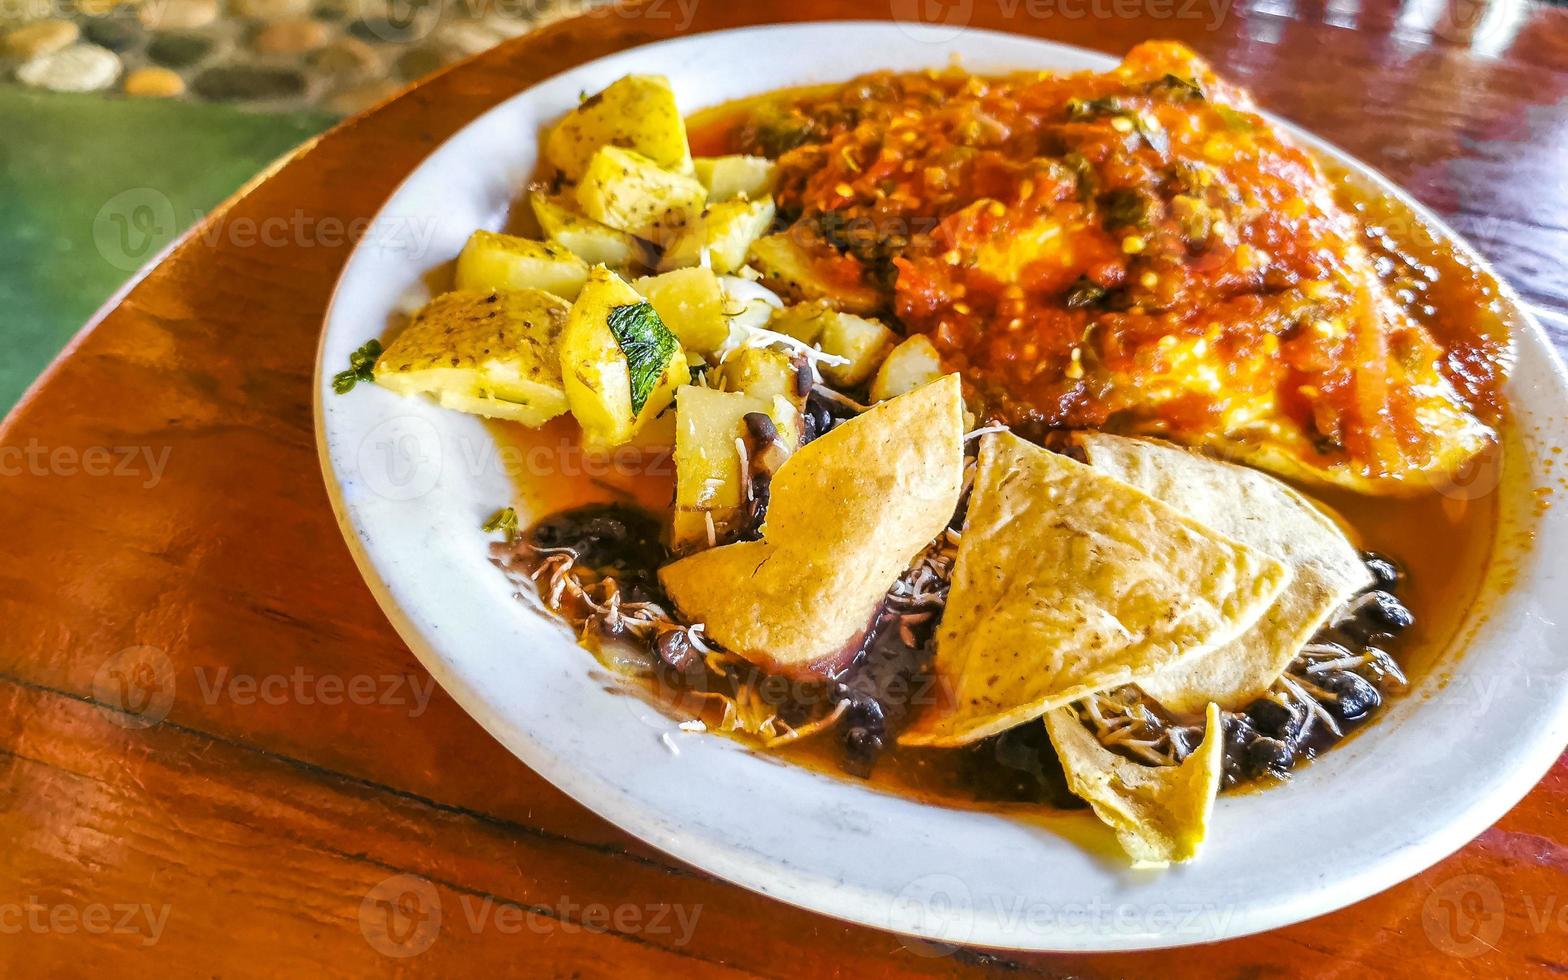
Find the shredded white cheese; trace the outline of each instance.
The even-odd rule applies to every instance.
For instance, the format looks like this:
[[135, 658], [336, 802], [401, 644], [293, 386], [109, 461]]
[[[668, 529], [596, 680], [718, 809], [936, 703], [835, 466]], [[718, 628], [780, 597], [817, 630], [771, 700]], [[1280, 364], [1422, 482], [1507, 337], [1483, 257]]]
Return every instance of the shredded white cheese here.
[[1007, 425], [996, 425], [978, 428], [967, 433], [962, 437], [965, 442], [989, 433], [1003, 432], [1010, 431]]

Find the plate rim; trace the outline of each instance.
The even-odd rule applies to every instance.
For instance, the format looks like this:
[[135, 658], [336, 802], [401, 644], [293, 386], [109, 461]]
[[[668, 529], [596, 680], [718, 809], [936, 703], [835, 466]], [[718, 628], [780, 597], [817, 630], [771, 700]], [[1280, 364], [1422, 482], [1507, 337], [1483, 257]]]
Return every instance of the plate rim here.
[[[1221, 936], [1170, 937], [1154, 934], [1119, 934], [1116, 939], [1078, 942], [1056, 929], [1049, 934], [1055, 942], [1020, 941], [1009, 925], [980, 917], [960, 936], [891, 915], [867, 914], [886, 903], [886, 894], [791, 867], [720, 840], [687, 836], [640, 812], [634, 796], [594, 774], [567, 772], [544, 743], [529, 735], [516, 739], [483, 693], [458, 674], [398, 602], [354, 522], [332, 460], [325, 405], [331, 373], [324, 360], [342, 288], [367, 241], [362, 238], [344, 262], [323, 315], [314, 371], [313, 413], [319, 462], [335, 519], [363, 580], [401, 639], [460, 707], [509, 751], [562, 792], [618, 828], [672, 856], [728, 882], [808, 911], [934, 943], [1041, 952], [1104, 952], [1164, 949], [1241, 938], [1335, 911], [1396, 885], [1451, 855], [1500, 818], [1535, 786], [1568, 746], [1568, 698], [1559, 697], [1550, 728], [1562, 734], [1555, 743], [1539, 738], [1509, 771], [1504, 786], [1472, 801], [1462, 814], [1418, 842], [1409, 842], [1373, 869], [1339, 879], [1331, 900], [1269, 904], [1272, 914], [1246, 916], [1244, 926]], [[1262, 114], [1286, 128], [1291, 136], [1331, 156], [1396, 199], [1497, 283], [1515, 324], [1510, 340], [1516, 353], [1526, 340], [1547, 355], [1546, 371], [1560, 391], [1568, 390], [1568, 373], [1530, 305], [1467, 240], [1385, 174], [1332, 143], [1267, 110]], [[748, 36], [818, 30], [927, 32], [925, 27], [889, 20], [806, 21], [696, 32], [627, 48], [565, 68], [499, 100], [436, 145], [398, 183], [371, 219], [370, 228], [383, 219], [415, 177], [445, 148], [553, 80], [656, 49], [705, 44]], [[1116, 64], [1117, 60], [1105, 52], [1011, 32], [966, 28], [964, 33], [983, 40], [999, 39]], [[1459, 636], [1473, 627], [1474, 609], [1460, 626]]]

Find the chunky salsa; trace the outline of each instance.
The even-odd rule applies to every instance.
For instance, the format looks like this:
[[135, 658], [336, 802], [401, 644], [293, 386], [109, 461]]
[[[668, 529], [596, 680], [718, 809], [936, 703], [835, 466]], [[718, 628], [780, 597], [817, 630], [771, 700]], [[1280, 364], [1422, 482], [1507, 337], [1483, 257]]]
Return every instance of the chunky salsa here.
[[[732, 150], [778, 157], [778, 206], [827, 279], [877, 289], [907, 331], [927, 333], [994, 418], [1028, 430], [1093, 427], [1152, 434], [1209, 447], [1289, 475], [1375, 493], [1421, 492], [1482, 450], [1492, 438], [1489, 394], [1504, 360], [1501, 330], [1428, 330], [1422, 294], [1439, 278], [1437, 268], [1418, 264], [1401, 282], [1384, 281], [1396, 263], [1372, 251], [1362, 220], [1339, 204], [1319, 164], [1256, 112], [1252, 100], [1181, 45], [1158, 41], [1133, 48], [1121, 66], [1105, 74], [977, 76], [955, 69], [908, 74], [873, 73], [839, 87], [762, 103], [734, 117], [723, 138]], [[1489, 297], [1475, 294], [1455, 307], [1485, 311]]]

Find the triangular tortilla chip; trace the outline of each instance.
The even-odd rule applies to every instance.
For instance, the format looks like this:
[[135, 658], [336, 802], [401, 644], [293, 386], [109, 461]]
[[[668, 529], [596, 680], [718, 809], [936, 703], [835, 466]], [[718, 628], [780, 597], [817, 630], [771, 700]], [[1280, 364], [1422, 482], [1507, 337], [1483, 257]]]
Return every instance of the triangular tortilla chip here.
[[887, 592], [917, 554], [943, 531], [956, 509], [962, 484], [963, 428], [961, 388], [956, 375], [952, 375], [873, 407], [861, 416], [845, 422], [798, 450], [775, 475], [761, 541], [731, 544], [692, 555], [660, 569], [661, 582], [687, 621], [704, 623], [706, 634], [737, 655], [768, 668], [785, 672], [838, 663], [853, 654]]
[[1285, 584], [1289, 572], [1278, 560], [1221, 535], [1128, 484], [1005, 432], [985, 436], [934, 661], [940, 700], [899, 737], [900, 743], [942, 746], [966, 744], [1000, 732], [1091, 693], [1130, 682], [1235, 638], [1257, 620]]
[[1219, 707], [1212, 703], [1207, 706], [1205, 735], [1200, 745], [1179, 766], [1150, 766], [1131, 761], [1105, 748], [1079, 720], [1072, 707], [1058, 708], [1045, 715], [1045, 723], [1072, 792], [1087, 801], [1100, 819], [1111, 826], [1136, 867], [1160, 867], [1194, 857], [1205, 836], [1222, 775], [1224, 737]]
[[1258, 623], [1237, 640], [1138, 681], [1140, 689], [1172, 711], [1196, 713], [1212, 700], [1225, 709], [1239, 709], [1267, 691], [1335, 608], [1372, 582], [1356, 550], [1337, 525], [1308, 499], [1273, 477], [1249, 468], [1215, 460], [1168, 444], [1095, 433], [1078, 436], [1092, 466], [1133, 485], [1216, 530], [1285, 562], [1295, 574]]

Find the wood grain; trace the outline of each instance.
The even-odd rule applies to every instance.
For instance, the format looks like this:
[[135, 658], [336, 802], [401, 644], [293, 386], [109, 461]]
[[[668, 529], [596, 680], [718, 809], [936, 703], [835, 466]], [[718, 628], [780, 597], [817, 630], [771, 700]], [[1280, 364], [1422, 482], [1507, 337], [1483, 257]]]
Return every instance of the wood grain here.
[[[315, 464], [310, 375], [323, 311], [350, 246], [340, 232], [374, 213], [407, 172], [453, 131], [499, 100], [569, 66], [646, 40], [753, 23], [888, 15], [915, 5], [773, 0], [698, 4], [689, 28], [668, 0], [567, 21], [464, 63], [309, 145], [204, 223], [75, 342], [0, 429], [0, 523], [9, 533], [0, 561], [0, 815], [0, 969], [14, 975], [379, 973], [880, 975], [1023, 972], [1051, 976], [1283, 976], [1346, 972], [1511, 975], [1568, 970], [1567, 770], [1561, 765], [1499, 825], [1429, 872], [1350, 909], [1271, 934], [1172, 954], [1067, 958], [937, 950], [779, 905], [718, 882], [632, 840], [564, 797], [496, 745], [439, 690], [386, 624], [340, 541]], [[1453, 222], [1539, 307], [1560, 345], [1568, 344], [1568, 175], [1568, 12], [1526, 6], [1508, 30], [1437, 26], [1387, 2], [1232, 5], [1214, 20], [1173, 17], [1040, 17], [1041, 6], [978, 0], [939, 8], [968, 11], [970, 25], [1029, 33], [1118, 53], [1144, 37], [1181, 37], [1255, 90], [1263, 103], [1375, 164]], [[162, 723], [139, 729], [116, 679], [137, 662], [163, 670], [173, 695]], [[383, 880], [404, 873], [428, 881], [443, 920], [432, 934], [419, 908], [361, 907]], [[159, 931], [89, 928], [87, 917], [121, 908], [168, 911]], [[413, 957], [388, 956], [370, 933], [390, 921], [429, 947]], [[368, 703], [323, 704], [322, 678], [368, 685]], [[302, 675], [309, 696], [262, 697], [248, 682]], [[659, 906], [697, 915], [690, 936], [649, 927]], [[595, 903], [645, 916], [586, 930], [583, 910]], [[501, 908], [523, 918], [515, 930], [471, 916]], [[294, 228], [275, 246], [257, 238], [268, 219]]]

